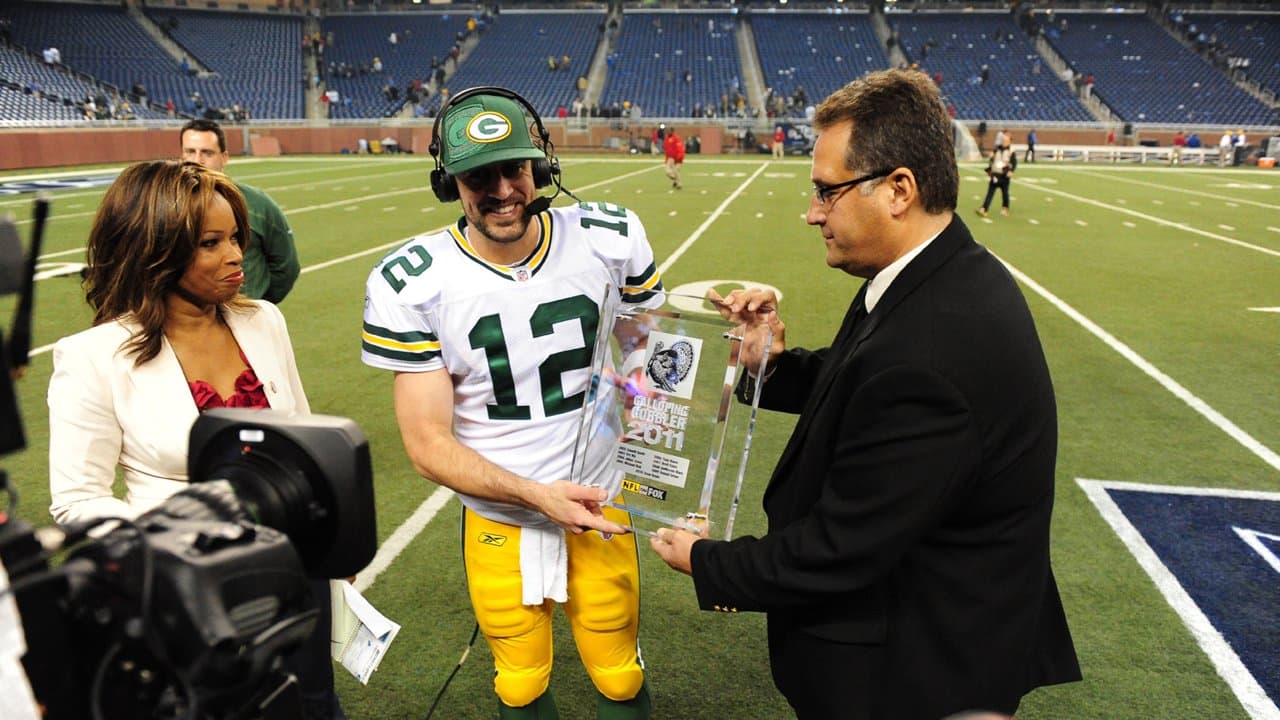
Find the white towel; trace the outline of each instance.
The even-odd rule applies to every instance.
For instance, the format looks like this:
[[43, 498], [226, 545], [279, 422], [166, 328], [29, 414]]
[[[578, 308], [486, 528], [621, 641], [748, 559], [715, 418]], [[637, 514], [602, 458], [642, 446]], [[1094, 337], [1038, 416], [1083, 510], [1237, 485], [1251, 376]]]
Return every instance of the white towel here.
[[562, 603], [567, 601], [567, 548], [563, 529], [552, 525], [545, 528], [524, 526], [521, 530], [520, 559], [523, 605], [540, 605], [547, 599]]

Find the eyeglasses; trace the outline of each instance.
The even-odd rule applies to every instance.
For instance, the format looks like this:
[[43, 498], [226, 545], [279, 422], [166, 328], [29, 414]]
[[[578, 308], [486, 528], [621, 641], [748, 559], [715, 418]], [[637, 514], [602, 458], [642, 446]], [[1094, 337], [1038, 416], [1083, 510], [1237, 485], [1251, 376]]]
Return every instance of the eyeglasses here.
[[886, 168], [848, 181], [827, 185], [820, 184], [815, 182], [813, 188], [813, 196], [821, 206], [825, 207], [832, 203], [837, 196], [835, 191], [856, 186], [867, 181], [885, 177], [892, 173], [895, 168]]
[[498, 175], [513, 181], [520, 178], [526, 167], [528, 161], [520, 159], [486, 165], [465, 172], [458, 175], [458, 179], [469, 188], [475, 192], [487, 188], [497, 179]]

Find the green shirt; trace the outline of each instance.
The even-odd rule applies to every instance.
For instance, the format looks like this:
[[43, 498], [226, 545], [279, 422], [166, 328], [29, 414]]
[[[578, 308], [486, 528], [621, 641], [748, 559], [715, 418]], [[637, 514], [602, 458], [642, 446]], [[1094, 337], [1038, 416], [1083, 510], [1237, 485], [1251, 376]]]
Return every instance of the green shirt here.
[[291, 289], [300, 272], [300, 265], [292, 231], [282, 211], [268, 195], [250, 185], [237, 182], [237, 186], [245, 197], [248, 211], [251, 232], [243, 254], [242, 268], [246, 278], [240, 292], [249, 298], [264, 299], [273, 303], [280, 303]]

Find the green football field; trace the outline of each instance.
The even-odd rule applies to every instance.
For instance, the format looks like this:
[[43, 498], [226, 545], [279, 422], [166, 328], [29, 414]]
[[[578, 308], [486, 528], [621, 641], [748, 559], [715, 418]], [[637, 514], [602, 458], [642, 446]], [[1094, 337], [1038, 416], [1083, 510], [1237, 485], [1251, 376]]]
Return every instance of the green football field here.
[[[1060, 425], [1053, 559], [1086, 681], [1033, 692], [1019, 710], [1021, 719], [1249, 718], [1208, 654], [1076, 482], [1081, 479], [1262, 491], [1280, 490], [1280, 356], [1280, 171], [1055, 164], [1021, 164], [1013, 181], [1013, 215], [975, 215], [986, 182], [979, 165], [963, 165], [959, 214], [976, 236], [1011, 268], [1034, 313], [1057, 389]], [[459, 502], [415, 474], [404, 456], [391, 407], [391, 375], [361, 365], [359, 337], [365, 277], [379, 257], [414, 234], [441, 228], [457, 219], [457, 206], [442, 206], [427, 189], [428, 158], [362, 156], [232, 160], [230, 175], [264, 189], [284, 208], [297, 238], [304, 272], [283, 306], [313, 411], [351, 417], [365, 430], [373, 454], [381, 552], [359, 580], [368, 598], [403, 629], [366, 687], [339, 669], [342, 700], [352, 718], [395, 719], [422, 717], [466, 647], [474, 625], [459, 560]], [[626, 205], [643, 219], [669, 290], [691, 292], [766, 284], [779, 290], [790, 345], [821, 346], [829, 341], [861, 281], [825, 267], [822, 237], [802, 222], [809, 198], [808, 162], [692, 155], [685, 164], [683, 191], [673, 191], [655, 157], [573, 156], [563, 158], [565, 184], [583, 198]], [[762, 615], [700, 612], [688, 578], [670, 571], [642, 545], [642, 647], [657, 718], [721, 720], [793, 717], [769, 679]], [[51, 191], [52, 209], [37, 288], [33, 362], [18, 386], [29, 448], [0, 460], [21, 496], [17, 516], [37, 524], [48, 524], [46, 391], [54, 342], [91, 322], [75, 271], [103, 187]], [[760, 494], [795, 418], [764, 412], [757, 429], [737, 534], [761, 532]], [[491, 655], [479, 640], [435, 711], [438, 718], [493, 718]], [[594, 718], [594, 696], [563, 622], [557, 628], [554, 690], [564, 718]], [[0, 213], [14, 213], [25, 241], [30, 228], [31, 195], [0, 195]], [[102, 173], [105, 169], [72, 168], [0, 174], [0, 183], [35, 176], [64, 180]], [[0, 298], [0, 327], [8, 334], [15, 298]]]

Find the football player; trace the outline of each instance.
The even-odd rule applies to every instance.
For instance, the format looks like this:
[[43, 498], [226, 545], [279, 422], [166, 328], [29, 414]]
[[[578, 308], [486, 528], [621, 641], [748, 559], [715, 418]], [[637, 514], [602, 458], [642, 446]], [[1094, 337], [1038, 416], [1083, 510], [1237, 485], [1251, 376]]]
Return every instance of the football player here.
[[463, 509], [463, 557], [473, 610], [494, 656], [500, 719], [557, 717], [549, 686], [552, 663], [552, 611], [560, 603], [570, 623], [579, 654], [599, 694], [597, 717], [604, 720], [648, 718], [649, 702], [638, 645], [639, 577], [634, 535], [626, 533], [626, 514], [604, 504], [620, 494], [621, 475], [605, 463], [583, 484], [569, 481], [575, 439], [590, 380], [593, 349], [606, 300], [648, 307], [660, 304], [662, 285], [643, 225], [634, 213], [615, 204], [586, 202], [553, 209], [537, 188], [560, 184], [559, 170], [541, 120], [523, 98], [503, 88], [477, 88], [457, 94], [442, 109], [434, 127], [432, 189], [443, 202], [459, 201], [463, 217], [444, 231], [415, 237], [383, 259], [368, 276], [361, 351], [364, 363], [394, 372], [394, 404], [405, 447], [418, 473], [459, 493]]

